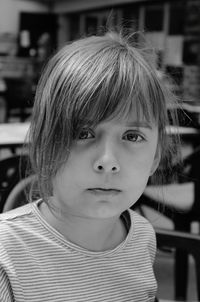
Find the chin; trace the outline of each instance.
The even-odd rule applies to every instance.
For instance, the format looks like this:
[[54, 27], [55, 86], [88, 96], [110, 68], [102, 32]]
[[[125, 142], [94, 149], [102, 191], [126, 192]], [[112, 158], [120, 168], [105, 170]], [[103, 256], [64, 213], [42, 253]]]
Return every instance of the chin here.
[[97, 209], [92, 210], [87, 214], [89, 214], [88, 216], [92, 218], [103, 219], [111, 218], [114, 217], [119, 217], [124, 210], [122, 209], [116, 209], [116, 208], [114, 209], [108, 206], [104, 205], [102, 206], [101, 206]]

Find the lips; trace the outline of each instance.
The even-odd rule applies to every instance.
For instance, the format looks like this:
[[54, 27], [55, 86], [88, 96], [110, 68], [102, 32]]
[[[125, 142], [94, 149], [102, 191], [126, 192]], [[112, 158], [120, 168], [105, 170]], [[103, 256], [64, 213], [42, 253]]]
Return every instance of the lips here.
[[102, 194], [109, 195], [118, 194], [122, 191], [121, 190], [113, 188], [91, 188], [87, 190], [90, 192], [96, 194]]

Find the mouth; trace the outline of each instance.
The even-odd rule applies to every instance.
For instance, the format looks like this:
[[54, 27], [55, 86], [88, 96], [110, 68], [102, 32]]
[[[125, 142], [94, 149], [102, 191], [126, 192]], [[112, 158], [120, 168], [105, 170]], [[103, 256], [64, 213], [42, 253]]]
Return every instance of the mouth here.
[[88, 191], [94, 194], [99, 195], [115, 195], [120, 193], [121, 191], [121, 190], [113, 188], [92, 188], [88, 189]]

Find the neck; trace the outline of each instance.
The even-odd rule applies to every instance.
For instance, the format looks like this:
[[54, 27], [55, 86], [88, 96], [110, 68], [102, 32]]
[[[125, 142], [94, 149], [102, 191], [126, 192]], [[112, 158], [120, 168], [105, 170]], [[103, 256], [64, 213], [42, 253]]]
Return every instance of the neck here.
[[91, 251], [103, 251], [112, 249], [118, 246], [126, 237], [127, 233], [124, 225], [120, 217], [114, 217], [106, 219], [95, 219], [91, 218], [68, 215], [63, 216], [54, 209], [49, 208], [49, 206], [43, 202], [40, 206], [40, 210], [45, 220], [59, 232], [69, 241]]

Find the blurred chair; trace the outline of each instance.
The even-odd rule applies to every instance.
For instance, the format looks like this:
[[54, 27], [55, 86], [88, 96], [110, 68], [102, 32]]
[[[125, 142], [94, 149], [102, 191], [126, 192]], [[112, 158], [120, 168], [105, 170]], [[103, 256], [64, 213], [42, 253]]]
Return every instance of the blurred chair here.
[[28, 118], [31, 114], [31, 111], [33, 103], [33, 97], [32, 80], [28, 78], [5, 78], [6, 88], [5, 96], [6, 102], [6, 121], [9, 121], [12, 117], [16, 117], [20, 119], [22, 122]]
[[16, 155], [0, 160], [0, 212], [2, 212], [7, 198], [11, 191], [20, 180], [26, 177], [26, 173], [29, 162], [29, 159], [27, 155]]
[[[150, 208], [161, 213], [160, 214], [168, 218], [173, 222], [174, 230], [190, 233], [193, 222], [197, 222], [199, 228], [200, 218], [200, 146], [194, 150], [195, 151], [183, 160], [182, 168], [177, 172], [177, 183], [162, 185], [149, 185], [137, 204], [139, 205], [139, 209], [142, 213], [142, 214], [148, 218], [147, 209]], [[188, 253], [187, 249], [183, 249], [182, 246], [177, 246], [175, 258], [175, 299], [185, 301], [187, 294], [188, 272]], [[178, 170], [176, 166], [174, 170]]]
[[[157, 245], [159, 249], [179, 249], [186, 252], [193, 257], [194, 261], [195, 261], [197, 289], [197, 293], [198, 301], [200, 301], [200, 236], [186, 232], [184, 232], [169, 230], [164, 229], [156, 228]], [[164, 301], [165, 300], [161, 300], [157, 299], [157, 301]], [[184, 299], [181, 301], [189, 301], [185, 299]], [[181, 300], [177, 300], [175, 301], [179, 301]]]
[[14, 187], [11, 191], [6, 200], [4, 204], [3, 211], [4, 212], [11, 210], [20, 206], [24, 205], [29, 202], [29, 194], [30, 192], [34, 192], [36, 196], [37, 188], [37, 180], [36, 175], [31, 175], [19, 181]]

